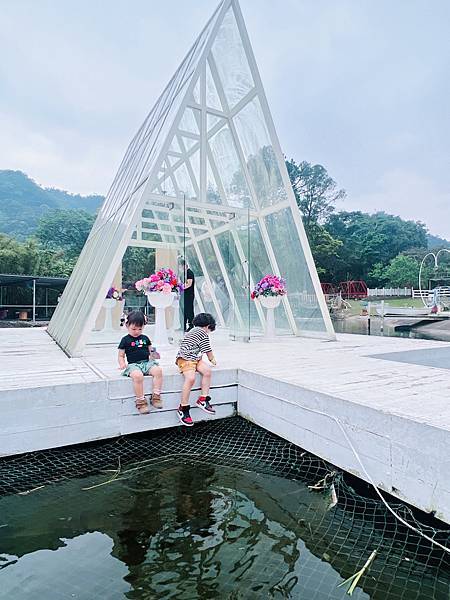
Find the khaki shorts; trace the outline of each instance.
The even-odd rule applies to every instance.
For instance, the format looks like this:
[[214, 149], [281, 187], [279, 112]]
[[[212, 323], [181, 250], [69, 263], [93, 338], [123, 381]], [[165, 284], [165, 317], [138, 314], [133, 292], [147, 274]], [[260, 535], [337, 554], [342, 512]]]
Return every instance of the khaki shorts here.
[[179, 356], [176, 360], [176, 365], [178, 366], [180, 373], [184, 373], [184, 372], [192, 370], [195, 371], [197, 370], [197, 366], [200, 361], [196, 360], [187, 360]]

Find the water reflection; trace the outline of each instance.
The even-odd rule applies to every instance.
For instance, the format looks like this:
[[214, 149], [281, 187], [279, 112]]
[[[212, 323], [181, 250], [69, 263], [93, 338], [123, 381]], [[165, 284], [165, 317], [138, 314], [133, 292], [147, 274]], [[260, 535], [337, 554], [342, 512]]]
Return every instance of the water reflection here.
[[352, 598], [427, 600], [447, 599], [448, 581], [441, 573], [438, 579], [430, 566], [404, 560], [408, 550], [402, 545], [396, 545], [373, 528], [374, 518], [365, 521], [362, 513], [352, 513], [339, 506], [330, 507], [330, 496], [313, 492], [298, 481], [190, 460], [176, 459], [133, 471], [124, 468], [119, 479], [109, 484], [87, 489], [109, 480], [110, 473], [65, 481], [23, 496], [10, 496], [0, 499], [0, 582], [5, 598], [55, 600], [66, 598], [120, 600], [239, 598], [287, 598], [306, 600], [345, 599], [345, 590], [336, 586], [359, 568], [369, 549], [379, 547], [379, 556], [368, 576], [363, 578]]

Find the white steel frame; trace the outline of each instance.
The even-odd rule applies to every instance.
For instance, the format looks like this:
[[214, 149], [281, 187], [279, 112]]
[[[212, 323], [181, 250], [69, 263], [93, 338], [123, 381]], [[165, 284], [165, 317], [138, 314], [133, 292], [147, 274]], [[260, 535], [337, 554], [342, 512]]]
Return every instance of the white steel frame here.
[[[181, 254], [184, 247], [193, 249], [203, 272], [219, 322], [224, 327], [226, 320], [209, 273], [206, 258], [214, 260], [235, 311], [234, 315], [241, 329], [246, 327], [242, 308], [236, 300], [227, 268], [216, 237], [228, 231], [250, 286], [254, 285], [250, 264], [234, 224], [234, 216], [257, 222], [273, 274], [283, 275], [267, 227], [266, 216], [289, 210], [301, 244], [291, 251], [303, 253], [312, 286], [311, 293], [317, 300], [317, 330], [304, 331], [296, 318], [288, 295], [282, 299], [287, 322], [292, 333], [334, 338], [333, 329], [293, 191], [239, 5], [237, 0], [223, 0], [218, 7], [130, 144], [117, 174], [48, 329], [49, 333], [69, 355], [75, 356], [81, 353], [110, 284], [128, 245], [158, 248], [173, 248]], [[286, 196], [266, 206], [262, 205], [250, 173], [235, 119], [254, 99], [258, 99], [269, 141], [275, 157]], [[244, 92], [234, 105], [230, 106], [213, 51], [218, 33], [228, 34], [223, 22], [226, 17], [235, 24], [245, 60], [252, 80], [250, 89]], [[249, 196], [250, 206], [243, 204], [244, 196], [232, 199], [211, 145], [213, 138], [227, 130], [231, 140], [230, 155], [237, 159]], [[207, 104], [207, 70], [209, 70], [222, 111]], [[217, 203], [208, 199], [208, 171], [213, 175]], [[211, 242], [213, 256], [204, 257], [199, 245], [204, 239]], [[261, 327], [266, 323], [263, 311], [257, 302], [256, 308]], [[208, 114], [219, 119], [208, 130]], [[190, 119], [195, 123], [195, 132], [184, 126]], [[142, 212], [152, 211], [153, 218]], [[199, 306], [204, 304], [199, 296]]]

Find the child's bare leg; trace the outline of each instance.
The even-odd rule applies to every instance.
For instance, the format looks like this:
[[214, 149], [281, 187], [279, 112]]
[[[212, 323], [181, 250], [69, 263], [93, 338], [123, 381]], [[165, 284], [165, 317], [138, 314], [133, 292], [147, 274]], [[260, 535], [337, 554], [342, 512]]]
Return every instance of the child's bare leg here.
[[184, 378], [184, 382], [182, 390], [181, 399], [181, 406], [189, 406], [189, 399], [191, 390], [195, 382], [195, 378], [196, 374], [194, 370], [188, 370], [183, 373]]
[[162, 390], [163, 376], [162, 368], [158, 366], [154, 366], [150, 369], [149, 373], [153, 378], [153, 387], [152, 391], [154, 395], [155, 394], [160, 395]]
[[161, 399], [161, 395], [162, 387], [163, 376], [161, 367], [155, 365], [149, 370], [149, 374], [153, 377], [153, 383], [151, 400], [152, 404], [155, 408], [162, 408], [163, 406]]
[[144, 392], [143, 387], [144, 377], [142, 371], [135, 369], [130, 372], [130, 378], [132, 379], [134, 392], [137, 398], [144, 398]]
[[197, 365], [197, 371], [202, 375], [201, 390], [201, 395], [204, 397], [208, 396], [210, 388], [211, 382], [211, 369], [208, 365], [201, 361], [199, 361]]
[[144, 396], [143, 383], [144, 377], [142, 372], [138, 369], [134, 369], [129, 373], [133, 383], [134, 392], [136, 397], [136, 407], [140, 413], [145, 414], [149, 412], [148, 404]]
[[210, 367], [206, 364], [200, 361], [197, 365], [197, 369], [202, 376], [201, 390], [201, 394], [197, 401], [197, 406], [209, 414], [214, 415], [216, 411], [214, 407], [210, 403], [211, 398], [209, 397], [209, 393], [211, 382], [211, 371]]

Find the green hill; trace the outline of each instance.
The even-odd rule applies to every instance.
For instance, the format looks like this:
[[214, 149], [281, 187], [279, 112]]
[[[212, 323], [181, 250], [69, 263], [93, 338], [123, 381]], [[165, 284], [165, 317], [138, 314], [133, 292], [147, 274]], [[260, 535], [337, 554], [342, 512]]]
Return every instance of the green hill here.
[[96, 212], [103, 201], [103, 197], [99, 195], [82, 196], [71, 194], [65, 191], [52, 188], [43, 188], [37, 184], [24, 173], [20, 171], [0, 170], [0, 233], [5, 233], [18, 239], [24, 240], [34, 233], [41, 216], [50, 210], [59, 209], [82, 209], [92, 214]]
[[450, 248], [450, 241], [447, 240], [438, 236], [433, 235], [431, 234], [427, 234], [427, 236], [428, 248], [432, 250], [432, 249], [445, 248], [443, 247]]

